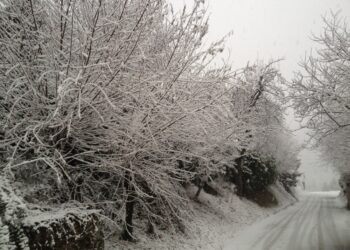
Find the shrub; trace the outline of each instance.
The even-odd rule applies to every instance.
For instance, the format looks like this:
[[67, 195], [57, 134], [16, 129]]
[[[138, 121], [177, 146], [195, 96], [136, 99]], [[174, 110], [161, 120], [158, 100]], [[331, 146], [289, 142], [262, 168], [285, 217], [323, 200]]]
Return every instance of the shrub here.
[[279, 173], [278, 178], [280, 183], [282, 184], [286, 191], [288, 191], [290, 194], [291, 192], [291, 188], [296, 186], [298, 182], [298, 177], [301, 176], [301, 173], [297, 172], [281, 172], [283, 173]]
[[275, 182], [277, 175], [276, 166], [275, 162], [273, 158], [264, 158], [254, 153], [248, 155], [244, 157], [243, 180], [245, 188], [245, 194], [248, 195], [256, 192], [263, 191], [267, 187]]

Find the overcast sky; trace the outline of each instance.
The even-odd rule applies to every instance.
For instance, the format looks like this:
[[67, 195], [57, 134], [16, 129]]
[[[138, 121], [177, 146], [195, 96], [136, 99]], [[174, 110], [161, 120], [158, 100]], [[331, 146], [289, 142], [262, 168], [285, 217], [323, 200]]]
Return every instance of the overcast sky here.
[[[293, 76], [293, 72], [298, 71], [298, 63], [315, 45], [311, 40], [311, 33], [318, 34], [322, 31], [322, 16], [329, 15], [330, 11], [336, 12], [340, 11], [340, 15], [345, 16], [350, 23], [350, 0], [206, 0], [205, 3], [210, 14], [208, 40], [216, 41], [233, 30], [233, 34], [226, 42], [227, 49], [224, 55], [226, 58], [230, 53], [230, 62], [234, 68], [243, 67], [249, 61], [254, 63], [257, 59], [266, 61], [270, 59], [284, 58], [285, 60], [280, 63], [280, 69], [284, 76], [290, 81]], [[301, 170], [306, 174], [306, 181], [311, 189], [317, 189], [321, 188], [332, 173], [325, 163], [320, 160], [317, 152], [306, 149], [300, 155], [302, 162]], [[193, 0], [171, 0], [175, 8], [180, 8], [185, 2], [188, 6]], [[297, 139], [301, 142], [306, 136], [305, 132], [299, 130], [296, 134]], [[294, 128], [298, 126], [291, 115], [287, 115], [290, 126]]]

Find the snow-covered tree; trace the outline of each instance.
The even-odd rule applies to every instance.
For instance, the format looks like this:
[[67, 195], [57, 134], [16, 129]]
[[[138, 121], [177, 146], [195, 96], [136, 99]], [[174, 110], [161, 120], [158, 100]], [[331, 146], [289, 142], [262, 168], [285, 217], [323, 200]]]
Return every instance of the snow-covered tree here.
[[350, 143], [349, 139], [350, 127], [350, 59], [349, 55], [350, 47], [350, 35], [348, 26], [344, 19], [337, 14], [333, 14], [329, 17], [325, 17], [323, 32], [318, 36], [313, 39], [318, 46], [315, 53], [311, 54], [305, 61], [301, 63], [302, 69], [296, 76], [290, 87], [290, 97], [293, 101], [294, 108], [298, 117], [302, 118], [304, 127], [309, 129], [315, 145], [320, 146], [324, 152], [323, 156], [334, 164], [341, 171], [350, 171], [349, 167], [346, 163], [350, 154]]
[[234, 82], [236, 89], [232, 94], [232, 112], [239, 122], [235, 131], [236, 135], [238, 154], [240, 156], [235, 159], [235, 167], [234, 171], [236, 178], [236, 183], [239, 195], [244, 195], [244, 184], [241, 177], [244, 165], [244, 158], [246, 154], [249, 154], [256, 150], [257, 144], [265, 138], [270, 132], [283, 126], [282, 118], [283, 116], [283, 109], [282, 105], [283, 95], [282, 87], [284, 86], [284, 79], [275, 67], [276, 61], [272, 61], [266, 64], [258, 63], [252, 66], [248, 65], [236, 79]]

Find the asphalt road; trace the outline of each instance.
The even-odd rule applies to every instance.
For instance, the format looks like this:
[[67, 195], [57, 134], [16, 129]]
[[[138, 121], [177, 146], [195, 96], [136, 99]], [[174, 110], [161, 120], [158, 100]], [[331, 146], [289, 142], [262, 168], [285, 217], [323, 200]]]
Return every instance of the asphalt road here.
[[301, 197], [299, 202], [292, 206], [249, 227], [240, 233], [226, 245], [225, 250], [275, 250], [279, 249], [284, 250], [350, 250], [350, 211], [347, 211], [337, 197], [339, 192], [318, 192], [316, 193], [307, 193]]

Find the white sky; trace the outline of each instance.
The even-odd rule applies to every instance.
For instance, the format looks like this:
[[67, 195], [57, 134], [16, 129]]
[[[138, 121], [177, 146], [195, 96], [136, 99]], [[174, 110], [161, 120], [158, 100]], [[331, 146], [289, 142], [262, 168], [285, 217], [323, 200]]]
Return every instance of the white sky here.
[[[233, 31], [233, 35], [226, 42], [227, 49], [223, 56], [226, 57], [230, 54], [230, 62], [234, 68], [239, 68], [244, 66], [249, 61], [254, 63], [257, 59], [266, 61], [270, 59], [284, 58], [285, 60], [280, 63], [280, 69], [284, 76], [290, 81], [293, 76], [293, 72], [298, 71], [298, 63], [315, 45], [310, 39], [312, 33], [319, 34], [322, 28], [322, 17], [331, 11], [338, 12], [350, 22], [350, 0], [206, 0], [205, 3], [210, 14], [209, 25], [208, 41], [217, 41], [231, 31]], [[300, 157], [302, 161], [301, 171], [305, 172], [307, 185], [312, 189], [319, 189], [328, 181], [332, 171], [327, 168], [326, 164], [321, 161], [317, 153], [307, 149], [301, 152]], [[180, 8], [185, 3], [191, 5], [192, 0], [169, 0], [176, 8]], [[294, 120], [292, 115], [288, 114], [288, 120], [292, 129], [298, 126]], [[306, 139], [305, 132], [301, 131], [295, 133], [299, 141]]]

